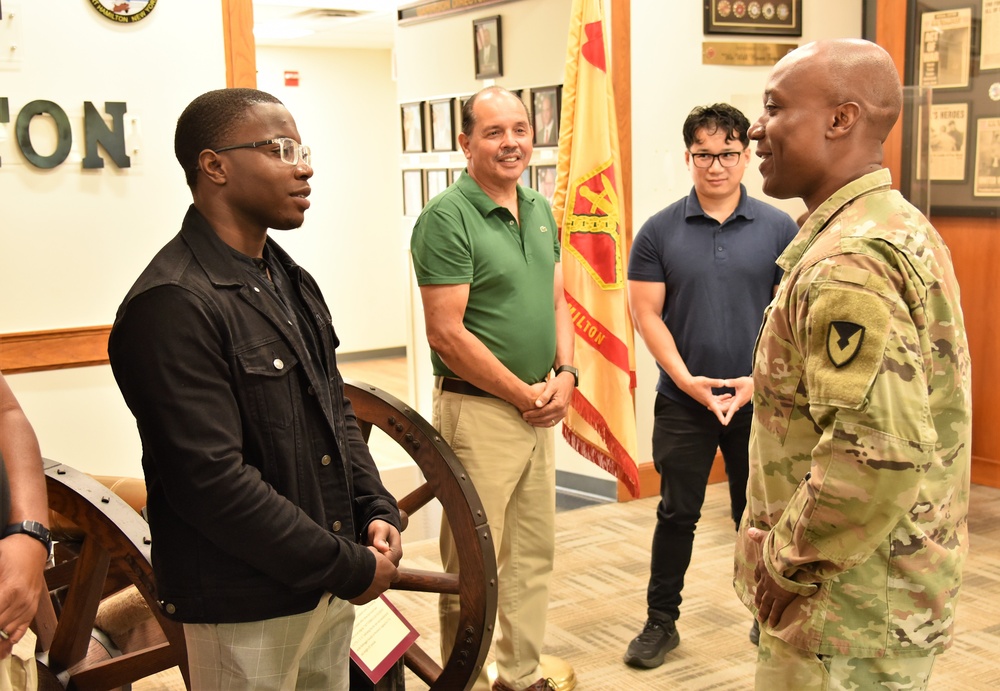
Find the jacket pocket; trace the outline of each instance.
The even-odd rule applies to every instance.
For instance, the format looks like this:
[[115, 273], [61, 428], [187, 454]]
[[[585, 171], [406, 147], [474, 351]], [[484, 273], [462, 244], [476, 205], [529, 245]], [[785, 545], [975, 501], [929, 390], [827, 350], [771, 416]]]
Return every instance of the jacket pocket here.
[[235, 354], [245, 379], [248, 412], [253, 422], [263, 426], [286, 428], [293, 424], [295, 415], [295, 390], [298, 378], [297, 372], [299, 361], [289, 346], [279, 339], [260, 345], [256, 345]]

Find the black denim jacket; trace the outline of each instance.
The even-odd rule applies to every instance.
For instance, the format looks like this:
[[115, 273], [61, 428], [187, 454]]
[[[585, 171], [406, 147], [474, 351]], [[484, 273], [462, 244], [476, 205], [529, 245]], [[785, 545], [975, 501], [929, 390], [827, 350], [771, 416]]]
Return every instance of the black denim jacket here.
[[[363, 592], [374, 577], [375, 559], [361, 543], [369, 522], [379, 518], [399, 527], [397, 504], [383, 486], [344, 390], [333, 352], [338, 344], [327, 306], [314, 279], [269, 238], [266, 243], [272, 261], [280, 261], [311, 318], [319, 340], [321, 367], [306, 368], [305, 344], [282, 311], [192, 205], [177, 236], [158, 253], [123, 300], [110, 335], [109, 354], [114, 375], [137, 424], [142, 443], [154, 571], [160, 603], [168, 616], [190, 624], [251, 621], [303, 612], [314, 607], [325, 590], [347, 600]], [[329, 382], [314, 381], [310, 373], [329, 372]]]

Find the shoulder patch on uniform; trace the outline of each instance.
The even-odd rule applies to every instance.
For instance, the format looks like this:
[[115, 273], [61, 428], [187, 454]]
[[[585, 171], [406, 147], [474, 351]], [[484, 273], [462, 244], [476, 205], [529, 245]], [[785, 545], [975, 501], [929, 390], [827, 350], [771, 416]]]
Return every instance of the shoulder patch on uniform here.
[[808, 311], [808, 350], [806, 355], [805, 378], [810, 403], [859, 409], [864, 406], [869, 389], [882, 367], [893, 308], [883, 297], [865, 288], [838, 281], [815, 284]]
[[832, 364], [838, 368], [842, 367], [850, 363], [860, 352], [865, 333], [865, 327], [856, 323], [845, 321], [830, 321], [827, 337], [827, 353]]

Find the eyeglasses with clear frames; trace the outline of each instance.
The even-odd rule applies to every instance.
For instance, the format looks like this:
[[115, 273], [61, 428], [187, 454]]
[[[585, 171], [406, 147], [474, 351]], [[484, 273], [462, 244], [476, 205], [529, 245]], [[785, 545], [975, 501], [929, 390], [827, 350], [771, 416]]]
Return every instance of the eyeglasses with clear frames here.
[[717, 154], [701, 153], [695, 153], [691, 152], [690, 155], [695, 167], [703, 169], [711, 168], [715, 161], [718, 160], [721, 166], [727, 168], [736, 166], [742, 157], [742, 152], [725, 152]]
[[250, 148], [254, 149], [269, 145], [278, 145], [280, 149], [280, 157], [283, 162], [292, 165], [297, 165], [300, 161], [307, 165], [311, 165], [311, 151], [309, 147], [300, 144], [293, 139], [285, 137], [222, 147], [211, 151], [217, 153], [237, 149]]

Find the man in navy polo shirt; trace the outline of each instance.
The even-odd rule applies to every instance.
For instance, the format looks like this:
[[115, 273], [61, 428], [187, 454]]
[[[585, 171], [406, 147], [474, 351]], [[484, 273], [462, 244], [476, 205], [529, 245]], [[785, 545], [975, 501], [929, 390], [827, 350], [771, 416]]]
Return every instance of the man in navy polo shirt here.
[[630, 642], [624, 660], [633, 667], [654, 668], [680, 642], [676, 627], [685, 573], [690, 563], [695, 532], [716, 450], [722, 451], [728, 477], [733, 521], [738, 526], [746, 501], [749, 432], [751, 427], [752, 353], [756, 335], [782, 273], [774, 262], [798, 231], [789, 215], [748, 196], [741, 181], [749, 161], [748, 120], [739, 110], [725, 103], [695, 108], [684, 121], [685, 160], [695, 185], [689, 195], [652, 216], [637, 233], [630, 255], [628, 286], [634, 324], [660, 369], [654, 413], [653, 460], [661, 478], [661, 493], [652, 545], [650, 578], [647, 593], [647, 620], [642, 632]]

